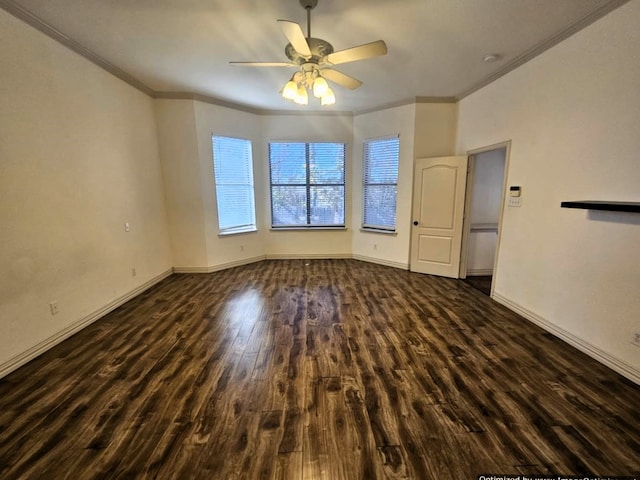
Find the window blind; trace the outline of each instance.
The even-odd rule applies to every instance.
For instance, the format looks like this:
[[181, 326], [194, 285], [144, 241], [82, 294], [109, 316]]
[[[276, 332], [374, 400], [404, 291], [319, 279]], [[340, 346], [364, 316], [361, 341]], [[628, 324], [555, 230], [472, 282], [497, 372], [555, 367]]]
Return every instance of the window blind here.
[[269, 147], [272, 224], [273, 228], [345, 226], [345, 144], [339, 143], [271, 142]]
[[213, 162], [215, 181], [219, 230], [221, 234], [255, 230], [256, 226], [252, 156], [251, 144], [249, 140], [218, 136], [212, 136], [213, 150]]
[[399, 160], [399, 136], [395, 136], [369, 140], [365, 141], [363, 147], [364, 164], [363, 177], [362, 228], [369, 229], [395, 231], [396, 224], [397, 191]]

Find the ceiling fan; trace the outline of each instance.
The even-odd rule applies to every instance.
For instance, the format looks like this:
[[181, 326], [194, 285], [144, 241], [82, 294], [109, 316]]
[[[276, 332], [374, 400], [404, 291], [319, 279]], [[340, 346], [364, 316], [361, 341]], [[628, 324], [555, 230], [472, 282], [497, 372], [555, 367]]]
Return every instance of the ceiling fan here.
[[321, 105], [330, 105], [335, 103], [335, 95], [326, 80], [330, 81], [349, 89], [355, 89], [362, 85], [361, 81], [332, 68], [333, 65], [367, 59], [387, 54], [387, 47], [384, 41], [380, 40], [335, 52], [332, 45], [325, 40], [311, 37], [311, 10], [316, 7], [318, 0], [299, 0], [301, 5], [307, 11], [307, 37], [298, 23], [286, 20], [277, 20], [288, 42], [285, 48], [285, 53], [290, 62], [230, 62], [230, 65], [256, 67], [298, 67], [298, 70], [284, 86], [281, 93], [283, 97], [300, 104], [308, 104], [308, 96], [307, 89], [313, 92], [314, 96], [321, 99]]

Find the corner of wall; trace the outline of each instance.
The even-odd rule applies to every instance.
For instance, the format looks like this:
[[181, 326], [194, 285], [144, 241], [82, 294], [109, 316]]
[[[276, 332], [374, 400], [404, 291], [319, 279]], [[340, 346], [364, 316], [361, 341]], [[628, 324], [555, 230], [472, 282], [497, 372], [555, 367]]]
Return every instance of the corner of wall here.
[[204, 218], [203, 196], [199, 165], [199, 154], [194, 100], [155, 99], [157, 128], [160, 156], [163, 174], [165, 198], [174, 263], [174, 266], [206, 265], [206, 238], [201, 224]]

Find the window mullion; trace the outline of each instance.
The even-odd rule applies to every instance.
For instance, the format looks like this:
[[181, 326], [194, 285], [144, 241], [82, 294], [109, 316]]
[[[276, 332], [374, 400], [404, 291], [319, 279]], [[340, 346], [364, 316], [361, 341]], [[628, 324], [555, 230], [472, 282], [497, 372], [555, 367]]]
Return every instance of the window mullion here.
[[307, 211], [307, 225], [311, 225], [311, 192], [310, 183], [311, 179], [310, 168], [310, 147], [309, 143], [305, 143], [306, 168], [306, 197], [307, 203], [306, 207]]

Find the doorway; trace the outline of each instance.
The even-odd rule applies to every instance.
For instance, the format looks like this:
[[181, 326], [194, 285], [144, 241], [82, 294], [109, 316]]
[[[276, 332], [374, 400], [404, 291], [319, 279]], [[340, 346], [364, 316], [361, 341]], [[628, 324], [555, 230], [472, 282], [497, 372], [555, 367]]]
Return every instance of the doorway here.
[[500, 227], [505, 198], [505, 186], [508, 160], [509, 142], [504, 143], [469, 152], [469, 173], [467, 179], [465, 214], [460, 273], [460, 277], [475, 288], [490, 296], [493, 294], [494, 277], [500, 234]]

